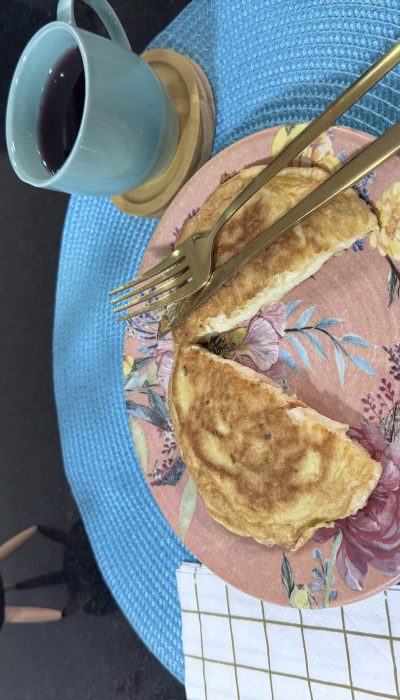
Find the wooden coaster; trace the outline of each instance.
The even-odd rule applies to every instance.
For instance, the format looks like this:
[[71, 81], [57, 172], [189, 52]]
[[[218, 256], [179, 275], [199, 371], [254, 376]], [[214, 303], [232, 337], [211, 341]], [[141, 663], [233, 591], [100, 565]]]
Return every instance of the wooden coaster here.
[[210, 156], [215, 132], [215, 107], [211, 87], [207, 78], [200, 66], [188, 57], [167, 49], [155, 49], [144, 53], [141, 57], [157, 74], [171, 96], [180, 117], [180, 134], [176, 153], [170, 165], [163, 174], [127, 192], [111, 198], [114, 204], [125, 213], [145, 217], [160, 217], [181, 187]]

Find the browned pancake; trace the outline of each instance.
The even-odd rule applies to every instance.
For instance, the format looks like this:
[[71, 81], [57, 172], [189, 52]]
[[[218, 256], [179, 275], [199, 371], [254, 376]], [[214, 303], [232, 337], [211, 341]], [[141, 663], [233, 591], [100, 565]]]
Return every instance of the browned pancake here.
[[[270, 247], [262, 251], [238, 272], [234, 279], [220, 289], [174, 330], [174, 340], [178, 343], [193, 340], [210, 333], [228, 330], [256, 313], [260, 307], [278, 301], [293, 288], [316, 272], [330, 257], [346, 249], [354, 242], [377, 228], [377, 219], [364, 201], [360, 199], [354, 190], [348, 190], [292, 230]], [[220, 231], [216, 244], [215, 265], [219, 266], [235, 255], [248, 243], [313, 190], [328, 177], [327, 173], [319, 168], [303, 168], [293, 167], [284, 169], [257, 193]], [[260, 171], [263, 166], [255, 166], [242, 171], [220, 186], [205, 202], [197, 215], [185, 225], [178, 239], [178, 244], [197, 232], [210, 230], [219, 215], [229, 203]]]
[[185, 462], [211, 516], [234, 533], [254, 538], [267, 545], [275, 544], [296, 549], [307, 541], [317, 529], [356, 512], [364, 505], [381, 474], [381, 466], [359, 445], [345, 435], [348, 427], [324, 417], [307, 407], [294, 396], [288, 396], [263, 376], [235, 362], [221, 358], [197, 346], [184, 345], [177, 348], [169, 390], [169, 401], [175, 434]]

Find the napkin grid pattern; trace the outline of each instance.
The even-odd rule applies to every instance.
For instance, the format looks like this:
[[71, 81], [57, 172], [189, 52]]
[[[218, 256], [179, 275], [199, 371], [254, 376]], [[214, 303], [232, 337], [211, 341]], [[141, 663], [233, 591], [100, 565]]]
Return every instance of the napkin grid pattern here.
[[395, 700], [399, 698], [400, 658], [400, 586], [395, 586], [366, 600], [343, 607], [315, 610], [287, 608], [258, 600], [228, 585], [202, 565], [184, 562], [176, 574], [182, 610], [183, 640], [185, 659], [187, 700], [337, 700], [386, 699]]

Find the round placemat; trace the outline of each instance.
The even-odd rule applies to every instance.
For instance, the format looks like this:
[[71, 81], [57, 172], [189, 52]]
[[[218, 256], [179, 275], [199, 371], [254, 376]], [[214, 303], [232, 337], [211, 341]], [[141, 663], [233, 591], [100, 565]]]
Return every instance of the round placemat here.
[[[185, 676], [181, 636], [181, 617], [175, 578], [176, 567], [191, 555], [165, 521], [147, 487], [132, 444], [124, 406], [121, 362], [124, 328], [115, 322], [106, 292], [134, 275], [158, 221], [131, 217], [119, 212], [107, 198], [72, 196], [66, 220], [59, 267], [54, 330], [54, 380], [65, 469], [103, 575], [123, 613], [153, 652], [181, 682]], [[195, 0], [154, 40], [152, 47], [166, 47], [191, 56], [204, 70], [211, 84], [216, 102], [217, 118], [214, 153], [250, 133], [275, 124], [299, 122], [313, 119], [326, 105], [396, 41], [400, 32], [400, 9], [396, 0], [375, 0], [374, 5], [359, 1], [311, 0], [306, 3], [281, 0], [217, 0]], [[398, 67], [339, 121], [377, 136], [400, 118], [400, 73]]]

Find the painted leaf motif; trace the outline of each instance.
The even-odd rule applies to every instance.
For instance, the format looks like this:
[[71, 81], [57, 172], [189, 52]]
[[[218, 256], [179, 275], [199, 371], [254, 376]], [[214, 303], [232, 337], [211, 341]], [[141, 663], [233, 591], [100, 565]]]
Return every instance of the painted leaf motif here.
[[316, 325], [316, 328], [323, 329], [334, 326], [342, 322], [342, 319], [336, 318], [328, 318], [320, 320]]
[[355, 252], [362, 252], [364, 249], [364, 239], [359, 239], [352, 244], [352, 250]]
[[369, 348], [375, 347], [374, 344], [365, 339], [358, 335], [352, 334], [345, 334], [341, 339], [341, 341], [355, 345], [363, 347], [371, 347]]
[[301, 343], [299, 339], [292, 334], [287, 334], [285, 337], [294, 347], [303, 363], [308, 367], [311, 367], [311, 365], [306, 351]]
[[280, 359], [289, 366], [292, 370], [297, 371], [300, 369], [291, 356], [290, 353], [283, 348], [280, 348], [279, 355]]
[[395, 289], [396, 289], [397, 277], [394, 272], [395, 271], [391, 270], [388, 277], [388, 282], [389, 302], [388, 306], [390, 307], [393, 301], [394, 297]]
[[150, 360], [153, 360], [153, 357], [146, 356], [148, 357], [135, 357], [134, 360], [134, 368], [135, 370], [139, 370], [143, 368]]
[[311, 590], [320, 591], [322, 590], [322, 585], [316, 581], [312, 581], [312, 582], [308, 584], [308, 586]]
[[310, 332], [308, 331], [303, 330], [302, 329], [301, 334], [307, 338], [312, 345], [313, 347], [320, 356], [324, 359], [328, 359], [328, 357], [319, 339]]
[[161, 416], [159, 412], [150, 407], [142, 405], [130, 400], [126, 400], [126, 406], [128, 414], [131, 417], [141, 418], [146, 421], [159, 428], [164, 429], [168, 428], [168, 424], [164, 417]]
[[340, 382], [341, 386], [344, 386], [345, 378], [345, 367], [344, 356], [342, 351], [335, 343], [334, 348], [334, 354], [338, 370]]
[[150, 406], [156, 411], [167, 421], [169, 420], [169, 414], [168, 407], [166, 402], [160, 395], [153, 391], [148, 391], [148, 395]]
[[337, 599], [337, 591], [336, 589], [332, 589], [329, 594], [329, 600], [330, 602]]
[[142, 427], [138, 421], [132, 418], [131, 417], [129, 421], [130, 425], [130, 429], [139, 461], [143, 471], [147, 473], [148, 465], [148, 446], [146, 437]]
[[171, 464], [164, 462], [160, 465], [157, 459], [150, 474], [150, 482], [152, 486], [174, 486], [178, 483], [184, 472], [186, 467], [181, 457], [180, 456]]
[[125, 391], [132, 391], [137, 389], [143, 387], [148, 380], [145, 373], [141, 375], [134, 369], [128, 376], [124, 384]]
[[321, 562], [322, 560], [322, 554], [320, 549], [318, 548], [314, 548], [312, 554], [314, 560]]
[[294, 586], [294, 582], [290, 563], [285, 554], [283, 554], [281, 569], [281, 579], [287, 593], [288, 599], [293, 592]]
[[288, 318], [293, 312], [302, 302], [302, 300], [298, 300], [290, 302], [286, 306], [286, 312]]
[[389, 442], [400, 442], [400, 404], [397, 403], [393, 409], [384, 417], [380, 423], [379, 428], [381, 432]]
[[353, 356], [350, 356], [351, 362], [356, 365], [356, 366], [367, 374], [371, 376], [375, 375], [375, 373], [372, 367], [368, 361], [364, 358], [359, 356]]
[[316, 308], [317, 307], [313, 306], [305, 310], [299, 317], [296, 324], [296, 328], [300, 329], [307, 325], [307, 324], [311, 318]]
[[186, 537], [195, 512], [197, 501], [197, 490], [191, 475], [189, 473], [189, 476], [182, 495], [180, 506], [179, 527], [180, 537], [184, 542]]
[[313, 578], [314, 577], [323, 580], [324, 580], [324, 577], [322, 573], [319, 569], [315, 568], [312, 571]]
[[154, 384], [158, 383], [157, 372], [157, 366], [155, 361], [154, 358], [150, 358], [152, 361], [147, 370], [147, 379], [149, 383], [150, 384]]

